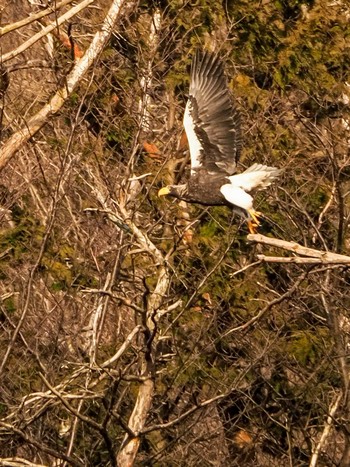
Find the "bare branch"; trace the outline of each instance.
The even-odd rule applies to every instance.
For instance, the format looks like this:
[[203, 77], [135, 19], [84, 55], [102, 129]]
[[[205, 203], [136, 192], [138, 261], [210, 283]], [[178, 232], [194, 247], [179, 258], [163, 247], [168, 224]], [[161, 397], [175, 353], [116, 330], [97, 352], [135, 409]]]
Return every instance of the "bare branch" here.
[[[230, 274], [230, 277], [233, 277], [240, 274], [245, 271], [260, 264], [261, 260], [250, 263], [236, 271]], [[260, 256], [259, 254], [258, 257]]]
[[119, 205], [119, 209], [122, 215], [124, 223], [129, 227], [131, 231], [135, 236], [139, 244], [144, 250], [148, 252], [153, 256], [155, 261], [158, 265], [164, 263], [164, 258], [162, 254], [158, 248], [151, 242], [147, 235], [142, 232], [135, 224], [135, 223], [131, 221], [131, 217], [127, 210], [123, 207]]
[[44, 383], [53, 394], [57, 397], [70, 413], [71, 413], [81, 420], [85, 422], [95, 429], [99, 431], [103, 430], [102, 429], [102, 426], [96, 422], [91, 418], [84, 415], [72, 407], [72, 405], [68, 403], [65, 397], [55, 388], [51, 385], [42, 373], [39, 373], [40, 378], [42, 379]]
[[334, 183], [332, 189], [329, 199], [322, 210], [318, 218], [317, 226], [317, 230], [314, 234], [312, 239], [314, 243], [315, 242], [317, 233], [319, 230], [323, 222], [323, 219], [325, 215], [331, 206], [334, 200], [336, 192], [336, 183]]
[[14, 23], [9, 24], [0, 28], [0, 37], [10, 32], [20, 28], [29, 24], [44, 17], [54, 13], [62, 7], [71, 3], [75, 0], [62, 0], [61, 2], [51, 6], [39, 12], [34, 14], [30, 14], [28, 17]]
[[[248, 241], [259, 243], [291, 251], [297, 254], [313, 258], [317, 258], [319, 263], [328, 264], [350, 264], [350, 257], [343, 255], [326, 251], [309, 248], [298, 244], [298, 243], [286, 241], [270, 237], [267, 237], [260, 234], [250, 234], [246, 237]], [[263, 256], [259, 255], [259, 259], [266, 261], [268, 257]], [[284, 262], [283, 260], [278, 262]], [[288, 261], [286, 262], [293, 262], [293, 261]], [[295, 263], [300, 261], [294, 261]], [[309, 261], [305, 261], [306, 264]]]
[[140, 386], [135, 404], [131, 415], [128, 424], [129, 429], [133, 435], [127, 434], [124, 439], [117, 457], [117, 461], [118, 465], [128, 465], [132, 466], [136, 457], [140, 443], [140, 434], [146, 422], [153, 398], [154, 388], [154, 382], [151, 378], [147, 378]]
[[0, 426], [15, 434], [28, 443], [40, 451], [44, 452], [55, 458], [60, 459], [66, 460], [71, 466], [81, 467], [85, 464], [83, 464], [72, 457], [70, 457], [60, 452], [60, 453], [48, 447], [42, 443], [25, 434], [23, 431], [10, 424], [0, 421]]
[[34, 464], [34, 463], [23, 458], [17, 457], [12, 457], [10, 458], [0, 458], [0, 466], [7, 467], [26, 467], [24, 466], [33, 467], [48, 467], [42, 464]]
[[[76, 439], [78, 425], [79, 423], [79, 418], [74, 416], [74, 420], [72, 425], [71, 430], [70, 438], [66, 454], [68, 455], [66, 456], [70, 456], [73, 449], [75, 439]], [[83, 406], [84, 401], [85, 400], [81, 399], [78, 405], [77, 411], [79, 414]], [[64, 467], [68, 464], [66, 463], [62, 466]]]
[[[123, 218], [124, 223], [128, 225], [139, 246], [149, 253], [158, 267], [156, 285], [153, 291], [149, 293], [147, 301], [147, 310], [143, 314], [143, 323], [145, 327], [144, 341], [146, 350], [141, 361], [141, 375], [147, 378], [140, 385], [135, 403], [128, 422], [129, 429], [126, 434], [117, 456], [117, 465], [133, 465], [140, 445], [140, 434], [144, 427], [152, 404], [154, 392], [154, 376], [155, 372], [153, 360], [153, 347], [158, 337], [157, 326], [159, 320], [163, 314], [158, 312], [167, 294], [170, 282], [170, 277], [168, 263], [162, 253], [144, 232], [136, 226], [125, 206], [120, 204], [118, 208]], [[148, 64], [148, 69], [140, 84], [144, 91], [143, 98], [139, 108], [140, 117], [140, 130], [150, 130], [149, 108], [150, 102], [149, 87], [152, 80], [152, 70], [153, 64], [151, 60]], [[152, 23], [150, 30], [150, 49], [155, 52], [158, 43], [158, 32], [161, 28], [161, 18], [160, 13], [158, 9], [153, 12]], [[132, 168], [132, 157], [128, 166]]]
[[113, 356], [103, 363], [101, 365], [102, 369], [108, 367], [116, 362], [120, 358], [130, 345], [133, 339], [140, 331], [142, 327], [138, 324], [126, 338], [124, 342], [118, 350]]
[[324, 259], [320, 258], [294, 257], [281, 257], [269, 256], [258, 254], [257, 257], [259, 260], [268, 263], [279, 263], [302, 264], [336, 264], [341, 265], [346, 264], [350, 264], [350, 258], [346, 261], [347, 260], [340, 261], [337, 259], [328, 259], [326, 262]]
[[86, 293], [99, 294], [103, 295], [107, 295], [114, 299], [121, 301], [122, 303], [128, 307], [132, 308], [134, 310], [139, 313], [143, 313], [144, 309], [140, 307], [133, 303], [125, 297], [119, 294], [114, 293], [107, 290], [99, 289], [85, 289], [81, 292]]

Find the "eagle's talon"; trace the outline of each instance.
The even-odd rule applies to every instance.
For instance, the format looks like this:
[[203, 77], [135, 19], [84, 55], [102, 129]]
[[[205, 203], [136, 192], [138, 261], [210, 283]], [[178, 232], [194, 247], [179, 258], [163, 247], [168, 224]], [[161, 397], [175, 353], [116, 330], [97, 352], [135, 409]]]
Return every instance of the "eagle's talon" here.
[[259, 226], [260, 224], [259, 217], [263, 215], [260, 212], [256, 211], [253, 209], [249, 209], [248, 212], [252, 220], [248, 221], [255, 227]]
[[249, 220], [247, 222], [248, 229], [250, 234], [256, 234], [257, 232], [257, 228], [259, 224], [257, 224]]

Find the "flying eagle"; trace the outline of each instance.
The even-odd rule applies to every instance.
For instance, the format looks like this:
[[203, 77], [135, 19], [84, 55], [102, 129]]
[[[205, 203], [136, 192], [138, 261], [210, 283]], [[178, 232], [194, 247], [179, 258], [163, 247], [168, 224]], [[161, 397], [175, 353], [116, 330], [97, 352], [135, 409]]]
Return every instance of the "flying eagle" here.
[[281, 171], [276, 168], [255, 163], [242, 173], [234, 175], [236, 171], [241, 149], [240, 126], [240, 116], [232, 103], [223, 68], [218, 57], [207, 51], [203, 53], [197, 50], [192, 62], [190, 80], [189, 96], [184, 115], [184, 125], [189, 145], [191, 162], [191, 175], [186, 184], [163, 187], [158, 192], [159, 196], [168, 195], [192, 203], [211, 206], [218, 205], [227, 205], [247, 220], [249, 230], [252, 234], [259, 223], [258, 217], [261, 214], [253, 209], [253, 197], [249, 193], [256, 189], [262, 189], [270, 185], [273, 179], [277, 177]]

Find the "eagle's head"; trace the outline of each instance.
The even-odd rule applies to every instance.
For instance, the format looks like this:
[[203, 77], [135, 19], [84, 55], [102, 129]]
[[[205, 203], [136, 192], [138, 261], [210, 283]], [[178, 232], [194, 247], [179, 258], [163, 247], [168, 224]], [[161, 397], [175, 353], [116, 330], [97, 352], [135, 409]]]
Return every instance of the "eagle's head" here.
[[186, 198], [187, 192], [187, 186], [185, 185], [168, 185], [168, 186], [161, 188], [158, 192], [158, 196], [171, 196], [179, 199], [183, 199]]

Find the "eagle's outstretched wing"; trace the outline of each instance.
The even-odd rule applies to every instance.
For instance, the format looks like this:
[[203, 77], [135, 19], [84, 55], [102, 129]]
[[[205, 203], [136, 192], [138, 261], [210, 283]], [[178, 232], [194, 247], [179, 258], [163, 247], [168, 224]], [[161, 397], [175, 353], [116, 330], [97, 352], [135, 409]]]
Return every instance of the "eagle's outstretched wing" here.
[[189, 144], [191, 159], [191, 170], [193, 174], [197, 169], [203, 168], [210, 173], [223, 173], [231, 175], [235, 172], [236, 164], [239, 158], [241, 146], [240, 137], [240, 117], [233, 105], [222, 66], [217, 56], [207, 51], [202, 54], [198, 49], [192, 62], [189, 95], [184, 117], [184, 125]]

